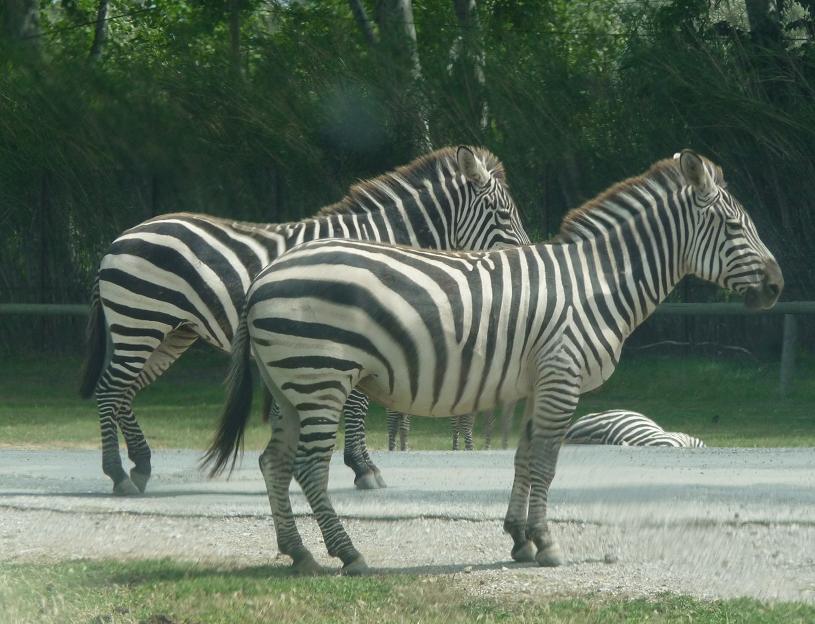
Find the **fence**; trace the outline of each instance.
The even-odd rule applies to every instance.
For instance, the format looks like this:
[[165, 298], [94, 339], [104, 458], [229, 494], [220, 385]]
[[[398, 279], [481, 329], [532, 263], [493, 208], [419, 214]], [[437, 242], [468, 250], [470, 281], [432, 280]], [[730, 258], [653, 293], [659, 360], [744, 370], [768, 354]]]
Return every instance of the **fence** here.
[[[779, 393], [783, 397], [788, 395], [795, 369], [795, 355], [797, 347], [797, 315], [815, 314], [815, 300], [804, 302], [781, 302], [769, 310], [750, 310], [737, 303], [664, 303], [657, 307], [655, 315], [701, 316], [722, 316], [766, 314], [783, 316], [783, 330], [781, 360], [779, 379]], [[0, 315], [17, 314], [15, 315], [84, 316], [88, 314], [88, 306], [83, 304], [28, 304], [0, 303]]]

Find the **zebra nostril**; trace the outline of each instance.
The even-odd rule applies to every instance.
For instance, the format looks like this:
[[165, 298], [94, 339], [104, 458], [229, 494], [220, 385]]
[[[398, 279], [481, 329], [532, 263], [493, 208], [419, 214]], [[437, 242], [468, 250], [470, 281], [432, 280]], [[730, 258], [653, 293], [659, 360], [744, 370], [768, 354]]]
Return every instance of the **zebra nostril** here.
[[772, 283], [766, 286], [767, 290], [771, 296], [776, 297], [780, 294], [780, 287], [778, 284]]

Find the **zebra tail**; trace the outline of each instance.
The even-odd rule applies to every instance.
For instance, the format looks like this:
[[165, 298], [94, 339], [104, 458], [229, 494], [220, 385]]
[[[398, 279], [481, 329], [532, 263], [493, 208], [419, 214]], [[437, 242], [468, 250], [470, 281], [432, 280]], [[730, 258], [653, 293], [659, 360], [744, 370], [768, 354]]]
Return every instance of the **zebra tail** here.
[[226, 382], [227, 388], [227, 397], [218, 430], [214, 439], [201, 462], [201, 468], [209, 467], [209, 476], [214, 477], [223, 472], [231, 458], [230, 473], [233, 469], [239, 455], [242, 451], [244, 433], [250, 414], [253, 395], [253, 380], [251, 370], [251, 353], [246, 314], [248, 310], [244, 309], [232, 343], [230, 369]]
[[80, 374], [80, 384], [79, 393], [82, 398], [90, 398], [94, 392], [107, 356], [107, 337], [104, 314], [99, 293], [98, 276], [94, 283], [91, 295], [90, 310], [86, 331], [86, 356]]
[[263, 424], [269, 422], [270, 417], [270, 413], [272, 402], [272, 395], [268, 388], [263, 383], [262, 400], [262, 406], [261, 408], [262, 412], [261, 416]]

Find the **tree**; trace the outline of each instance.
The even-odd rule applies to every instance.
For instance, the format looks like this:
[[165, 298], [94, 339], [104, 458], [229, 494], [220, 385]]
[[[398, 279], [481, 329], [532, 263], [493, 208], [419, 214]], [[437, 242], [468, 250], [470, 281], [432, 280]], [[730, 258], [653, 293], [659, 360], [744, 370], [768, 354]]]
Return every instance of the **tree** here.
[[26, 55], [38, 56], [40, 31], [39, 24], [39, 2], [35, 0], [5, 0], [0, 6], [2, 22], [3, 35], [12, 45], [17, 46], [16, 52]]
[[411, 0], [378, 0], [376, 7], [376, 17], [380, 34], [380, 46], [387, 68], [391, 70], [391, 91], [397, 122], [397, 141], [408, 143], [414, 152], [428, 151], [432, 149], [426, 104], [422, 92], [422, 70], [417, 45], [416, 33]]
[[461, 76], [461, 82], [464, 87], [463, 91], [466, 96], [470, 115], [474, 118], [478, 128], [483, 132], [488, 126], [488, 112], [486, 82], [484, 69], [485, 63], [485, 54], [481, 37], [480, 26], [476, 0], [453, 0], [454, 10], [460, 26], [461, 33], [456, 39], [451, 50], [450, 72]]
[[109, 0], [99, 0], [94, 31], [94, 36], [89, 56], [92, 62], [98, 62], [101, 57], [104, 44], [107, 38], [107, 17]]

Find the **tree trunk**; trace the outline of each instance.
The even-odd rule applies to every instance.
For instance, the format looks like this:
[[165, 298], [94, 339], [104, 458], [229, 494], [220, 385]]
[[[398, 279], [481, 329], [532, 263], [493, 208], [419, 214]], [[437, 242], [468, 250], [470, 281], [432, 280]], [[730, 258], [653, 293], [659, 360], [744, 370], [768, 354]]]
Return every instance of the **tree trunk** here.
[[392, 97], [394, 101], [397, 118], [397, 141], [409, 143], [414, 152], [430, 151], [432, 147], [425, 100], [421, 91], [422, 73], [416, 38], [416, 33], [411, 0], [378, 0], [376, 10], [381, 40], [382, 51], [389, 64], [390, 73], [393, 81]]
[[38, 56], [40, 51], [39, 2], [35, 0], [4, 0], [0, 5], [3, 33], [4, 37], [18, 45], [18, 50], [24, 54]]
[[376, 37], [370, 20], [363, 4], [361, 0], [349, 0], [349, 4], [354, 17], [368, 45], [372, 46], [376, 44]]
[[752, 36], [755, 43], [764, 47], [777, 48], [783, 45], [783, 34], [779, 19], [779, 8], [777, 0], [745, 0], [747, 14]]
[[95, 62], [100, 60], [103, 47], [107, 38], [107, 17], [109, 0], [99, 0], [94, 33], [94, 37], [89, 55], [90, 61]]
[[230, 51], [230, 64], [233, 76], [239, 77], [242, 72], [240, 34], [240, 18], [241, 0], [229, 0], [229, 14], [228, 18]]
[[463, 90], [468, 100], [468, 110], [481, 132], [485, 131], [488, 125], [488, 107], [486, 99], [486, 80], [484, 71], [485, 61], [485, 54], [480, 31], [480, 21], [478, 16], [476, 0], [453, 0], [454, 8], [461, 29], [461, 33], [454, 43], [451, 52], [451, 61], [450, 68], [451, 72], [455, 72], [458, 66], [458, 74], [462, 76]]

